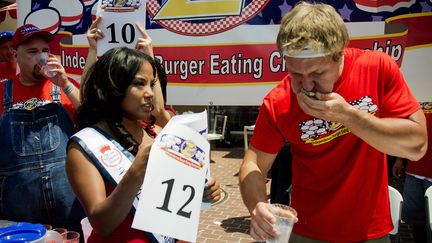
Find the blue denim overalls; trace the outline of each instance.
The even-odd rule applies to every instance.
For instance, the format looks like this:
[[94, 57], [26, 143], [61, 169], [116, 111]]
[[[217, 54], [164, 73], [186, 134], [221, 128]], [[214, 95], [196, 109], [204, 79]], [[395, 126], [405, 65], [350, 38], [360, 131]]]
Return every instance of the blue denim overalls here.
[[71, 230], [80, 231], [80, 221], [85, 215], [69, 184], [65, 171], [66, 146], [69, 138], [73, 133], [73, 124], [70, 117], [60, 102], [60, 91], [58, 86], [53, 85], [51, 96], [54, 102], [32, 109], [12, 109], [12, 79], [5, 82], [4, 97], [4, 111], [0, 121], [0, 218], [17, 222], [21, 221], [48, 224], [54, 227], [61, 227]]

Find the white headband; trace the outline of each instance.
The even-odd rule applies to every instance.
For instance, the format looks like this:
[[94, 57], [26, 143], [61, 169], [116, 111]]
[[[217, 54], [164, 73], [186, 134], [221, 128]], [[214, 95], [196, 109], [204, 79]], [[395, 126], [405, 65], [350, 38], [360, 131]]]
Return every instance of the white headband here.
[[283, 55], [285, 56], [297, 58], [310, 58], [321, 57], [329, 55], [330, 53], [322, 48], [315, 50], [307, 46], [302, 49], [303, 50], [297, 51], [299, 50], [293, 50], [287, 49], [283, 51]]

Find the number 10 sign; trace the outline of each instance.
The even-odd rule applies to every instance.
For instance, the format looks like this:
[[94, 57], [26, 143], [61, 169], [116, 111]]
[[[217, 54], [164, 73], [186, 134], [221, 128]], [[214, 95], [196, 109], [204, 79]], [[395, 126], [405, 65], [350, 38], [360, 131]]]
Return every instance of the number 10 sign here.
[[167, 125], [157, 137], [152, 147], [136, 213], [133, 222], [132, 227], [138, 229], [195, 243], [197, 235], [200, 211], [205, 181], [205, 175], [209, 165], [209, 152], [210, 146], [206, 139], [195, 130], [182, 124], [174, 124], [169, 126]]
[[114, 47], [120, 47], [125, 46], [132, 49], [135, 47], [137, 39], [142, 37], [134, 24], [138, 22], [145, 28], [146, 12], [146, 0], [130, 0], [126, 1], [122, 0], [99, 0], [97, 10], [97, 15], [102, 17], [102, 19], [98, 26], [106, 36], [102, 39], [98, 40], [97, 55], [99, 56], [103, 55], [106, 51]]

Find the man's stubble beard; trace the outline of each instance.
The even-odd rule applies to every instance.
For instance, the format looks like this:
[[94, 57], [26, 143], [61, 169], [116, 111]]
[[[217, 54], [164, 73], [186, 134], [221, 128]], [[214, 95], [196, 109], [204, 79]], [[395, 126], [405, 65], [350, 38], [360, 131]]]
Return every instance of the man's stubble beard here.
[[40, 81], [44, 80], [45, 78], [43, 75], [35, 70], [32, 71], [32, 76], [35, 80]]

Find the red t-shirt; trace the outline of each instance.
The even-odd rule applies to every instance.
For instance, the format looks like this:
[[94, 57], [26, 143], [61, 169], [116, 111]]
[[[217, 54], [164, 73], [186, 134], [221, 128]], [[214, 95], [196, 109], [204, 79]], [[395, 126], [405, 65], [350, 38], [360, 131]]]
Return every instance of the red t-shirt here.
[[[324, 121], [305, 114], [299, 106], [295, 95], [290, 88], [290, 76], [288, 75], [266, 96], [260, 109], [251, 143], [257, 149], [267, 153], [277, 153], [287, 139], [290, 144], [293, 158], [292, 169], [292, 199], [291, 206], [297, 210], [299, 220], [294, 227], [294, 232], [306, 237], [333, 242], [356, 242], [380, 237], [389, 233], [393, 227], [390, 214], [389, 205], [386, 156], [370, 146], [339, 123]], [[344, 70], [335, 84], [334, 91], [344, 97], [347, 102], [378, 117], [406, 117], [419, 110], [420, 106], [410, 91], [396, 63], [387, 55], [381, 52], [347, 48], [344, 53]]]
[[[47, 79], [34, 86], [24, 86], [19, 80], [19, 76], [15, 76], [13, 80], [13, 104], [17, 106], [32, 98], [37, 98], [42, 103], [45, 101], [53, 101], [50, 94], [52, 90], [52, 82]], [[63, 106], [67, 111], [70, 114], [71, 118], [75, 118], [75, 110], [72, 104], [66, 95], [61, 90], [61, 102]], [[3, 99], [5, 84], [3, 81], [0, 85], [0, 117], [3, 112]]]
[[12, 67], [9, 62], [8, 62], [2, 61], [4, 62], [0, 62], [0, 80], [5, 79], [13, 79], [16, 75], [16, 68]]
[[426, 178], [432, 179], [432, 102], [423, 102], [422, 104], [421, 102], [422, 109], [426, 117], [428, 136], [428, 149], [425, 155], [418, 161], [409, 162], [407, 166], [406, 172], [412, 174], [418, 175], [424, 177], [428, 177]]

